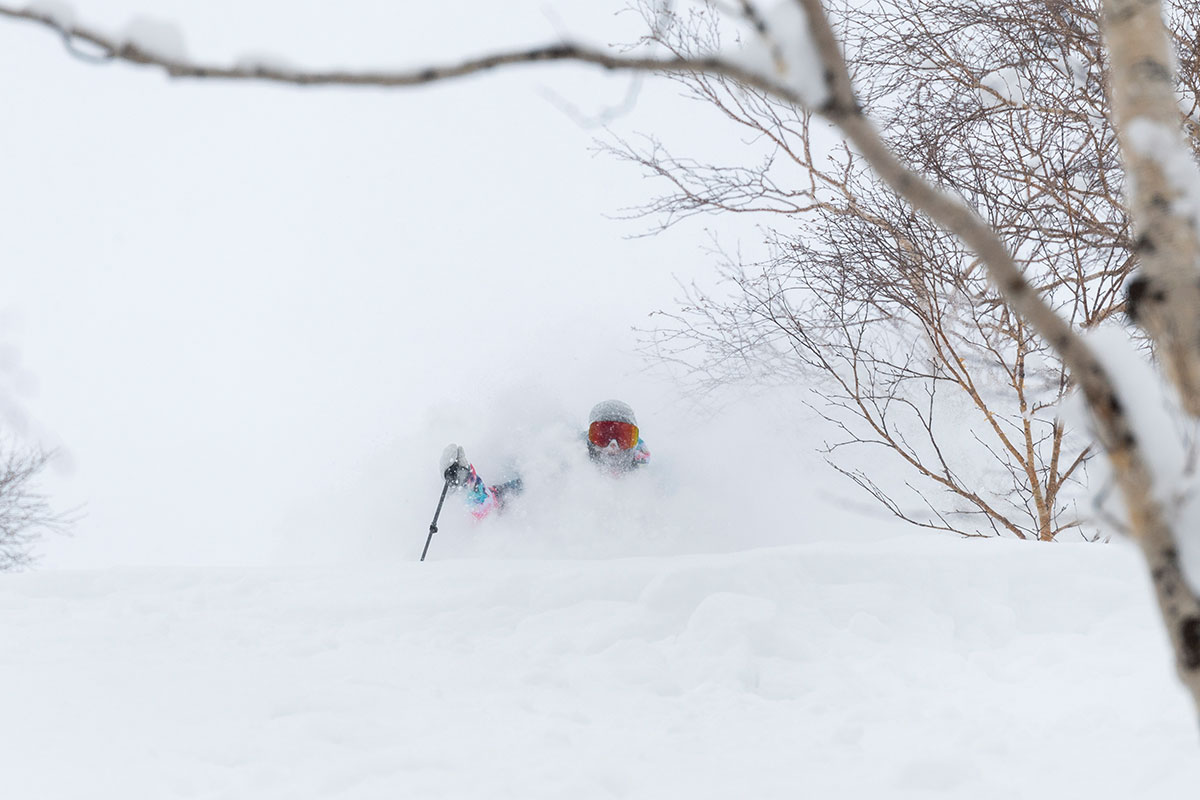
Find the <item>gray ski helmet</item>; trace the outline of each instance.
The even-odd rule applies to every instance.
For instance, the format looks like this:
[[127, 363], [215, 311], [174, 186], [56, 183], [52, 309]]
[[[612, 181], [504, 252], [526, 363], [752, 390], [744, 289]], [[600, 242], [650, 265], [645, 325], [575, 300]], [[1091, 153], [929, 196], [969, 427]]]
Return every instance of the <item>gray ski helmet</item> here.
[[590, 412], [588, 420], [589, 426], [594, 422], [603, 421], [609, 421], [626, 422], [637, 427], [637, 422], [632, 408], [627, 404], [618, 400], [606, 400], [595, 405]]

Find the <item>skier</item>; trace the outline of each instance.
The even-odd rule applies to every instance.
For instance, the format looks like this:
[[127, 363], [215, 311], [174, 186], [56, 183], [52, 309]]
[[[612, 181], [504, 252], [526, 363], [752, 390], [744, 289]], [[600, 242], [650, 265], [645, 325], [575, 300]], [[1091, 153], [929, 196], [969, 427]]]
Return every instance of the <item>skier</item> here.
[[589, 426], [585, 436], [589, 458], [607, 474], [615, 476], [630, 472], [648, 463], [650, 453], [640, 435], [633, 409], [626, 403], [616, 400], [608, 400], [595, 405], [589, 415]]
[[[610, 476], [620, 476], [640, 468], [649, 462], [650, 453], [640, 436], [634, 412], [627, 403], [609, 399], [594, 406], [589, 415], [589, 426], [583, 437], [586, 442], [589, 458], [601, 471]], [[439, 466], [442, 476], [453, 487], [466, 490], [465, 499], [473, 515], [478, 519], [503, 510], [509, 501], [524, 490], [521, 477], [496, 485], [487, 485], [466, 457], [463, 447], [451, 443], [444, 449]]]

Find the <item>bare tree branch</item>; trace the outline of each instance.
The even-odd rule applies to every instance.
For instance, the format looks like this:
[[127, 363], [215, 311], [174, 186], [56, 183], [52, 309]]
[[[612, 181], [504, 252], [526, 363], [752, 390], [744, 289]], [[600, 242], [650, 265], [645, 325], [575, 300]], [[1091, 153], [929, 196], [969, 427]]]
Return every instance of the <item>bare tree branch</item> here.
[[[159, 53], [134, 41], [125, 40], [78, 23], [65, 23], [46, 11], [0, 5], [0, 16], [35, 23], [57, 32], [68, 43], [85, 42], [99, 49], [105, 55], [102, 59], [161, 69], [170, 77], [238, 81], [260, 81], [306, 86], [405, 88], [454, 79], [515, 65], [554, 62], [569, 62], [589, 64], [610, 70], [675, 73], [704, 73], [724, 76], [801, 105], [803, 100], [795, 90], [783, 83], [727, 60], [715, 57], [681, 58], [659, 58], [624, 56], [578, 43], [563, 42], [467, 59], [457, 63], [394, 71], [310, 70], [263, 64], [225, 66], [199, 63]], [[72, 55], [79, 55], [78, 50], [71, 49]]]
[[32, 547], [45, 532], [64, 532], [71, 522], [70, 516], [55, 512], [46, 497], [36, 490], [34, 483], [54, 454], [37, 450], [24, 452], [4, 442], [6, 453], [0, 460], [0, 571], [17, 570], [33, 564]]

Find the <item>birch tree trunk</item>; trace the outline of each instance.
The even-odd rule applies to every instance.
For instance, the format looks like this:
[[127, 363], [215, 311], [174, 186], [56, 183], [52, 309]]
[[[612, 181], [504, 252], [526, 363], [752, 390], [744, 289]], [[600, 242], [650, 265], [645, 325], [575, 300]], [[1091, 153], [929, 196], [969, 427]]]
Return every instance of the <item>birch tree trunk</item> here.
[[[1112, 105], [1130, 188], [1128, 202], [1136, 237], [1135, 250], [1142, 273], [1130, 298], [1132, 313], [1152, 338], [1159, 360], [1190, 415], [1200, 417], [1200, 248], [1195, 223], [1183, 201], [1190, 172], [1171, 174], [1171, 159], [1187, 151], [1182, 136], [1175, 77], [1161, 3], [1156, 0], [1104, 0], [1105, 33], [1110, 51]], [[1131, 527], [1147, 560], [1162, 614], [1174, 647], [1178, 672], [1200, 709], [1200, 600], [1186, 581], [1179, 556], [1178, 537], [1200, 533], [1175, 528], [1182, 523], [1174, 509], [1163, 507], [1164, 487], [1154, 485], [1168, 476], [1149, 475], [1144, 461], [1125, 451], [1133, 447], [1109, 453], [1129, 510]]]

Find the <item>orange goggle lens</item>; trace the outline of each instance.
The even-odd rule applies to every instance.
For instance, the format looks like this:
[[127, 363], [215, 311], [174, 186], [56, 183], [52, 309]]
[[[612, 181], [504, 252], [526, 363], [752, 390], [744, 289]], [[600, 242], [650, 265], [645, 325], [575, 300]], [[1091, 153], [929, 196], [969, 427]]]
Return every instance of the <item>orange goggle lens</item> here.
[[627, 450], [636, 446], [639, 436], [638, 427], [630, 423], [614, 421], [596, 421], [589, 426], [588, 437], [590, 442], [597, 447], [604, 448], [611, 442], [615, 441], [620, 449]]

